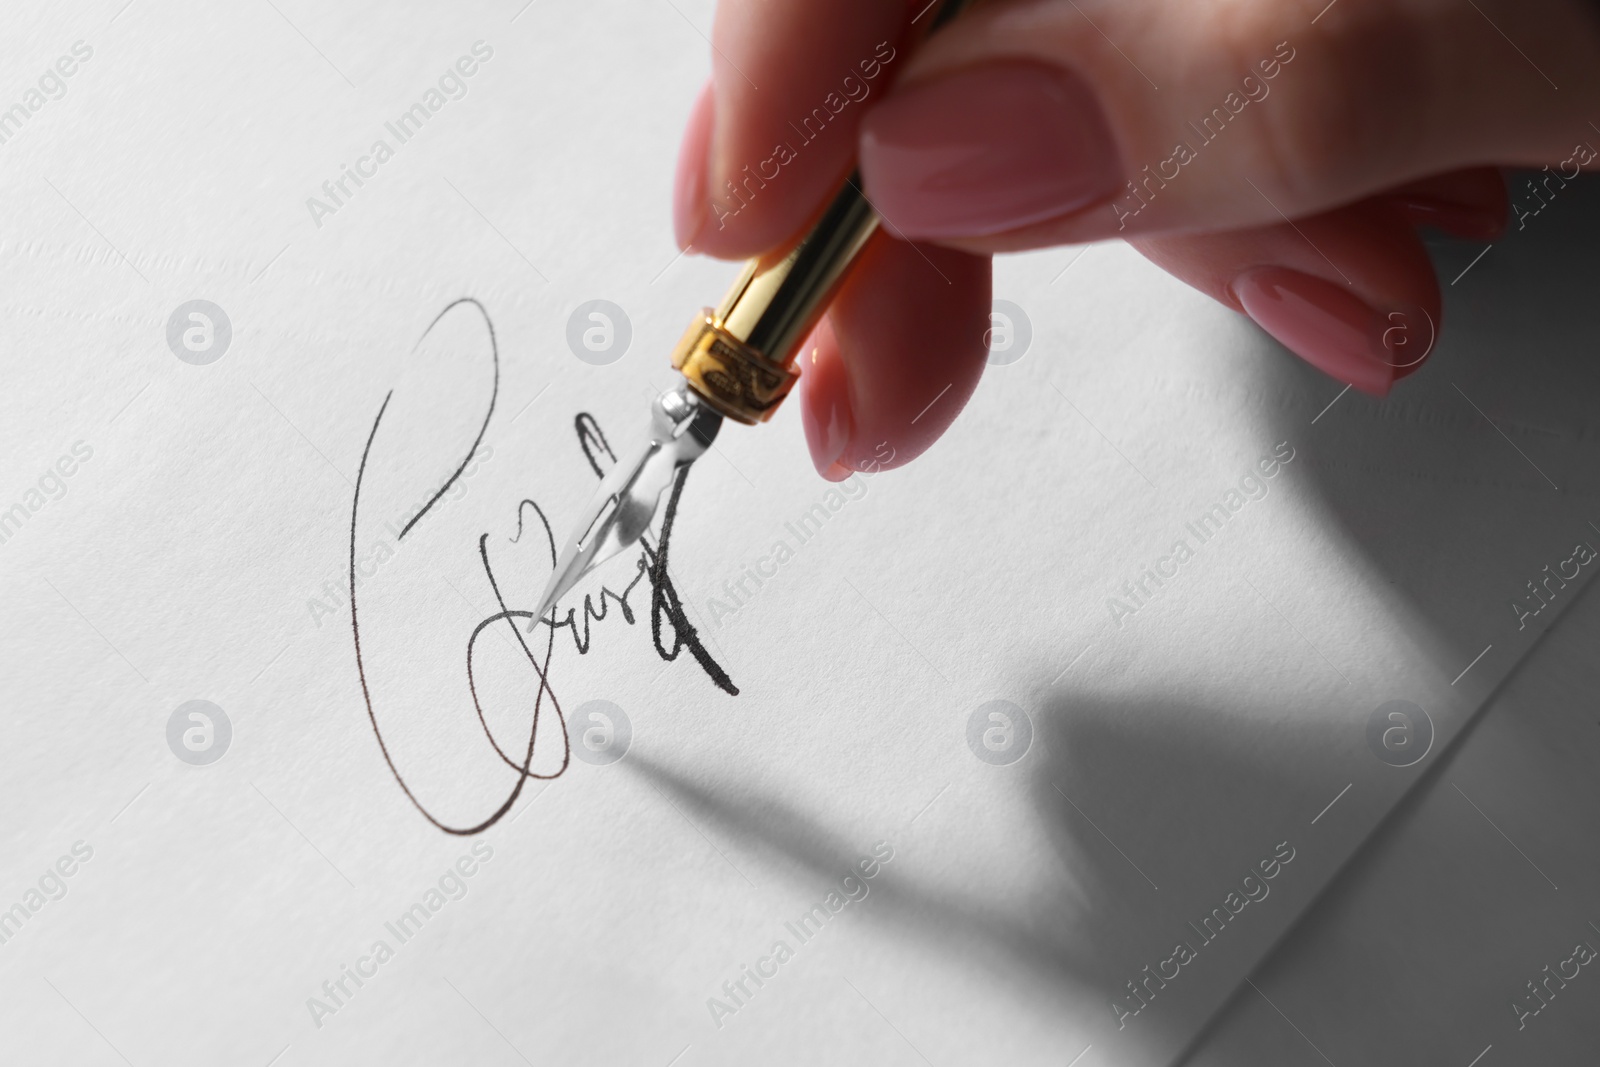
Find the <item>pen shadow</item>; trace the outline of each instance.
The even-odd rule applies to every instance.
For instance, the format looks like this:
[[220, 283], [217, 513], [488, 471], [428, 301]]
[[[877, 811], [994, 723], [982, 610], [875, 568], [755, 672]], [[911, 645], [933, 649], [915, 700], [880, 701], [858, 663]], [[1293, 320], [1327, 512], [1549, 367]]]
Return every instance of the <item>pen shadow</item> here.
[[[904, 827], [905, 857], [874, 882], [864, 922], [890, 936], [916, 941], [982, 982], [1048, 1001], [1089, 995], [1108, 1004], [1143, 967], [1165, 958], [1193, 919], [1175, 901], [1220, 898], [1282, 838], [1285, 811], [1301, 826], [1331, 799], [1327, 783], [1263, 755], [1292, 749], [1306, 722], [1249, 707], [1250, 691], [1194, 698], [1169, 680], [1157, 691], [1112, 695], [1067, 691], [1037, 709], [1035, 750], [1010, 768], [973, 764], [951, 790], [981, 790], [981, 776], [1022, 774], [1042, 851], [1019, 838], [1018, 852], [1032, 861], [1021, 905], [996, 895], [991, 868], [945, 852], [962, 844], [939, 839], [937, 812], [924, 825]], [[1306, 443], [1302, 476], [1328, 523], [1414, 612], [1419, 625], [1465, 664], [1496, 638], [1462, 602], [1510, 575], [1565, 557], [1585, 512], [1600, 522], [1600, 361], [1592, 358], [1592, 249], [1600, 246], [1600, 180], [1574, 183], [1558, 206], [1501, 241], [1451, 285], [1483, 247], [1441, 244], [1435, 249], [1447, 294], [1447, 329], [1427, 364], [1382, 402], [1347, 395], [1311, 424], [1313, 413], [1287, 408], [1273, 416], [1277, 438]], [[670, 796], [708, 832], [804, 893], [819, 892], [849, 870], [860, 849], [845, 833], [735, 771], [686, 768], [633, 753], [625, 765]], [[1149, 1011], [1124, 1037], [1170, 1051], [1191, 1045], [1193, 1026]], [[1268, 375], [1305, 396], [1318, 373], [1286, 355]], [[1153, 819], [1165, 820], [1166, 855], [1148, 856], [1122, 852]], [[997, 813], [994, 833], [1015, 839], [1022, 831]], [[1219, 855], [1217, 821], [1231, 825]]]
[[[1303, 808], [1326, 802], [1321, 785], [1298, 781], [1290, 769], [1250, 760], [1250, 748], [1205, 725], [1237, 713], [1237, 706], [1209, 706], [1164, 696], [1121, 698], [1063, 695], [1038, 711], [1034, 747], [1015, 765], [994, 768], [968, 756], [971, 772], [954, 780], [941, 804], [960, 804], [993, 787], [984, 778], [1020, 775], [1035, 825], [1019, 827], [1009, 813], [996, 809], [991, 840], [1012, 841], [1029, 857], [1028, 884], [1018, 888], [1012, 870], [996, 875], [987, 853], [962, 855], [962, 841], [940, 835], [937, 805], [923, 823], [884, 829], [898, 855], [870, 885], [873, 904], [860, 912], [877, 933], [910, 941], [985, 987], [1006, 986], [1014, 996], [1046, 1003], [1111, 1000], [1143, 966], [1169, 955], [1191, 914], [1158, 903], [1193, 880], [1216, 889], [1217, 902], [1270, 849], [1271, 829], [1238, 835], [1248, 844], [1236, 855], [1217, 855], [1201, 825], [1219, 819], [1277, 822], [1257, 809], [1260, 795], [1275, 795]], [[821, 896], [861, 855], [860, 843], [744, 774], [668, 763], [632, 752], [623, 765], [663, 792], [740, 864], [753, 863], [768, 879], [786, 881], [801, 897]], [[1163, 836], [1179, 843], [1166, 855], [1127, 855], [1119, 845], [1140, 838], [1139, 826], [1155, 816], [1169, 820]], [[1171, 1044], [1156, 1012], [1137, 1037]], [[1128, 944], [1125, 932], [1137, 926], [1142, 932], [1140, 944]], [[1186, 801], [1199, 793], [1209, 798], [1203, 809]], [[927, 798], [906, 798], [908, 810]]]

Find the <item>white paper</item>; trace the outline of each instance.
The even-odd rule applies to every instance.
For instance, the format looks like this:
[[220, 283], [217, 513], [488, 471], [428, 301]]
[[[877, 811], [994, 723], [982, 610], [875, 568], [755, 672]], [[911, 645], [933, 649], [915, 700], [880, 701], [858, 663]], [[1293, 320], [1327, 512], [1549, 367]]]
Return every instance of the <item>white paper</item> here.
[[1600, 882], [1593, 846], [1595, 719], [1590, 711], [1595, 681], [1592, 651], [1600, 610], [1592, 589], [1523, 663], [1460, 743], [1314, 906], [1204, 1036], [1191, 1061], [1197, 1065], [1284, 1062], [1320, 1055], [1335, 1063], [1586, 1063], [1592, 1059], [1597, 1023], [1592, 1001], [1600, 939], [1594, 903]]
[[[1562, 605], [1516, 629], [1509, 599], [1587, 534], [1579, 486], [1595, 444], [1514, 420], [1531, 391], [1502, 359], [1508, 340], [1462, 305], [1430, 368], [1382, 406], [1339, 389], [1118, 245], [1015, 256], [998, 264], [996, 295], [1025, 309], [1033, 340], [1019, 363], [992, 369], [947, 440], [909, 469], [866, 478], [841, 502], [810, 471], [793, 405], [759, 431], [730, 427], [689, 478], [671, 548], [671, 574], [710, 653], [741, 690], [731, 698], [684, 656], [669, 664], [652, 647], [648, 590], [593, 627], [587, 656], [558, 639], [549, 678], [565, 710], [607, 700], [629, 718], [626, 755], [526, 787], [506, 819], [476, 838], [442, 834], [405, 798], [378, 749], [360, 684], [349, 609], [352, 496], [370, 437], [355, 535], [363, 666], [385, 743], [422, 804], [450, 826], [482, 821], [518, 778], [484, 741], [466, 686], [467, 640], [499, 607], [478, 553], [484, 533], [509, 607], [528, 610], [543, 580], [536, 541], [508, 542], [533, 498], [561, 537], [595, 484], [573, 424], [586, 411], [619, 448], [640, 428], [685, 316], [722, 291], [734, 268], [674, 254], [666, 210], [677, 132], [704, 68], [710, 5], [458, 6], [450, 11], [287, 4], [210, 15], [142, 3], [89, 16], [17, 15], [8, 70], [41, 70], [81, 38], [94, 54], [3, 152], [7, 496], [29, 510], [3, 553], [8, 834], [3, 889], [29, 913], [6, 943], [0, 1049], [24, 1062], [52, 1049], [71, 1062], [865, 1062], [1165, 1063], [1181, 1050], [1428, 763], [1396, 771], [1367, 747], [1367, 718], [1390, 699], [1426, 708], [1439, 752]], [[470, 81], [331, 215], [306, 205], [479, 42], [490, 51]], [[1114, 624], [1108, 604], [1274, 450], [1293, 457], [1136, 613]], [[535, 687], [509, 628], [484, 631], [472, 662], [495, 737], [525, 736]], [[618, 363], [591, 367], [567, 348], [568, 318], [596, 298], [624, 307], [633, 339]], [[969, 716], [994, 699], [1021, 707], [1035, 734], [1023, 759], [994, 767], [968, 748]], [[166, 334], [175, 309], [200, 298], [223, 308], [233, 331], [226, 353], [205, 366], [177, 359]], [[169, 720], [194, 699], [221, 707], [232, 733], [222, 759], [195, 767], [168, 746]], [[1259, 864], [1290, 853], [1269, 884], [1209, 945], [1190, 930]], [[1186, 938], [1197, 955], [1140, 1013], [1119, 1019], [1112, 1002]], [[787, 535], [794, 554], [726, 616], [712, 602]], [[27, 910], [26, 893], [65, 855], [64, 896]], [[448, 482], [447, 495], [401, 540], [386, 529]], [[830, 518], [803, 544], [786, 529], [819, 503]], [[819, 902], [830, 918], [804, 940], [788, 927]], [[533, 769], [562, 750], [545, 711]], [[761, 986], [745, 977], [784, 941], [787, 958]], [[80, 444], [91, 453], [57, 483], [40, 481]], [[624, 585], [630, 557], [603, 578]]]

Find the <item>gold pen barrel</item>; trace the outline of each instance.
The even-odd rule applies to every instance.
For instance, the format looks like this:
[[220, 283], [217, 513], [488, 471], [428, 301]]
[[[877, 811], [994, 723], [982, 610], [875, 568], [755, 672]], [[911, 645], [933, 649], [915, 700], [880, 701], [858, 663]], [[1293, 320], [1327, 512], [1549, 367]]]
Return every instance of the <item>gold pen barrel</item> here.
[[859, 175], [851, 175], [814, 227], [779, 261], [765, 265], [759, 260], [750, 260], [717, 309], [705, 309], [686, 332], [672, 355], [672, 362], [704, 400], [723, 415], [749, 425], [769, 419], [798, 376], [793, 367], [800, 346], [836, 292], [861, 248], [876, 229], [879, 220], [859, 189]]
[[[860, 190], [860, 173], [851, 174], [814, 227], [780, 260], [765, 266], [761, 260], [751, 260], [717, 309], [705, 309], [685, 333], [672, 355], [673, 366], [681, 371], [695, 392], [722, 415], [750, 425], [768, 420], [799, 376], [793, 367], [799, 346], [812, 329], [880, 220]], [[926, 28], [928, 34], [940, 28], [966, 6], [967, 0], [945, 0]], [[912, 21], [914, 25], [928, 11], [926, 7]]]

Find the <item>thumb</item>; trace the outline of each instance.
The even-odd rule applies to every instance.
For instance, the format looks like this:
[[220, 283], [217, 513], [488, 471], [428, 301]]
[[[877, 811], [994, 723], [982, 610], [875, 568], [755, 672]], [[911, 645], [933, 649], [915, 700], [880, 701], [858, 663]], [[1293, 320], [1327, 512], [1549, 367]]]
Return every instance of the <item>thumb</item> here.
[[1106, 0], [1022, 0], [979, 8], [928, 42], [861, 126], [860, 158], [866, 193], [894, 231], [983, 253], [1107, 238], [1258, 226], [1323, 211], [1427, 175], [1482, 164], [1565, 164], [1572, 173], [1595, 157], [1600, 138], [1583, 114], [1600, 100], [1600, 10], [1583, 0], [1159, 0], [1138, 4]]

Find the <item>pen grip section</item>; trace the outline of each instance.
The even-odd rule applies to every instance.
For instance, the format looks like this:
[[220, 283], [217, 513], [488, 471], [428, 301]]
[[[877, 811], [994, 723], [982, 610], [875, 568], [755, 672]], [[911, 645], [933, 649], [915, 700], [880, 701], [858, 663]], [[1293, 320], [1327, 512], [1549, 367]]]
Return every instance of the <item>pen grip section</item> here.
[[860, 190], [859, 174], [851, 174], [816, 224], [782, 259], [772, 263], [750, 260], [717, 309], [706, 309], [689, 328], [673, 354], [673, 364], [712, 407], [736, 421], [752, 424], [768, 420], [799, 375], [793, 368], [799, 348], [827, 307], [864, 244], [877, 228], [878, 218]]

